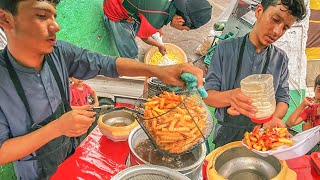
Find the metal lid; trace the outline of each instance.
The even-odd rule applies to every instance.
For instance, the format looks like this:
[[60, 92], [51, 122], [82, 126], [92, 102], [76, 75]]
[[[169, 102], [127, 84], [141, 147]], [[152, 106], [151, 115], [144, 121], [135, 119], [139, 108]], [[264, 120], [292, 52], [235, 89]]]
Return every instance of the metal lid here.
[[133, 166], [125, 169], [118, 173], [118, 174], [111, 178], [111, 180], [190, 180], [189, 178], [174, 170], [166, 167], [161, 166], [157, 166], [151, 165], [153, 166], [147, 165], [136, 165], [138, 166]]

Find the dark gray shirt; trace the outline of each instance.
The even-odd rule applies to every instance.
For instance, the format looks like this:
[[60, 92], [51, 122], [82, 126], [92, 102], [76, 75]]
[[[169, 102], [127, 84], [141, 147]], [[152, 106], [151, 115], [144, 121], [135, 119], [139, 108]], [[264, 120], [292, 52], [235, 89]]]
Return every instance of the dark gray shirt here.
[[[214, 52], [211, 63], [209, 67], [205, 85], [204, 86], [206, 90], [225, 91], [240, 87], [240, 81], [249, 75], [254, 74], [261, 74], [266, 61], [267, 51], [270, 51], [270, 60], [266, 74], [273, 74], [273, 80], [276, 99], [276, 102], [283, 102], [289, 104], [289, 88], [288, 79], [289, 75], [288, 66], [288, 57], [284, 51], [272, 45], [270, 45], [259, 53], [256, 53], [256, 48], [246, 35], [247, 39], [244, 50], [242, 64], [240, 72], [240, 76], [236, 78], [236, 72], [240, 49], [244, 37], [242, 37], [226, 40], [218, 44]], [[216, 118], [221, 122], [224, 118], [224, 113], [226, 112], [226, 108], [217, 108], [215, 112]]]
[[[71, 76], [81, 79], [89, 79], [97, 75], [103, 75], [113, 77], [118, 77], [115, 63], [116, 59], [115, 57], [100, 55], [59, 40], [50, 55], [56, 66], [63, 83], [68, 101], [69, 99], [69, 82], [68, 78]], [[61, 98], [59, 89], [47, 62], [44, 62], [42, 70], [38, 72], [32, 68], [27, 68], [18, 64], [8, 51], [8, 56], [16, 71], [24, 89], [30, 107], [32, 119], [36, 122], [40, 122], [45, 119], [53, 113], [61, 102]], [[7, 139], [27, 134], [32, 124], [25, 107], [17, 93], [10, 78], [4, 61], [3, 50], [0, 54], [0, 112], [0, 148]], [[36, 179], [37, 175], [36, 170], [37, 165], [35, 161], [14, 161], [14, 166], [18, 179]], [[31, 157], [28, 156], [23, 159], [28, 159]]]

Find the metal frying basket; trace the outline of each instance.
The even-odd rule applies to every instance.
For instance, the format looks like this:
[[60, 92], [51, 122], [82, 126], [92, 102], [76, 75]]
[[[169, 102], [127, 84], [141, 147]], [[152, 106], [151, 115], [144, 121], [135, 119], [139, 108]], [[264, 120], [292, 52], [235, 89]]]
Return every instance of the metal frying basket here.
[[168, 90], [168, 89], [158, 78], [152, 77], [147, 80], [148, 86], [148, 97], [152, 97], [153, 96], [158, 95], [162, 92]]
[[[162, 81], [155, 77], [151, 77], [147, 80], [148, 86], [148, 92], [147, 97], [151, 97], [156, 96], [164, 92], [165, 91], [171, 92], [171, 91]], [[177, 94], [185, 94], [185, 95], [189, 94], [189, 91], [184, 89], [180, 89], [182, 90], [176, 91]]]
[[[180, 155], [189, 152], [206, 140], [210, 134], [213, 128], [213, 120], [210, 112], [195, 88], [191, 91], [184, 89], [174, 92], [166, 92], [166, 87], [159, 82], [157, 86], [152, 79], [148, 82], [153, 85], [149, 90], [148, 99], [139, 99], [135, 105], [140, 113], [140, 117], [138, 118], [139, 124], [159, 151], [173, 156], [176, 155]], [[150, 108], [147, 104], [151, 101], [158, 98], [166, 99], [162, 105], [156, 105], [155, 109], [150, 110]], [[165, 104], [173, 101], [173, 105]]]

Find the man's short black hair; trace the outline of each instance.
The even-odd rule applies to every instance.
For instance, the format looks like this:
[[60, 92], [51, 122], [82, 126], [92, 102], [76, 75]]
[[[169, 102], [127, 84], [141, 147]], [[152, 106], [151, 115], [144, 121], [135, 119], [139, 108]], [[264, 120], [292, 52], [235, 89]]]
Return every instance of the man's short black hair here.
[[306, 7], [304, 1], [305, 0], [262, 0], [261, 2], [261, 6], [262, 4], [264, 10], [266, 10], [269, 6], [273, 6], [282, 5], [287, 8], [287, 9], [292, 16], [296, 17], [298, 22], [302, 20], [306, 17]]
[[[0, 8], [5, 10], [9, 12], [14, 15], [16, 15], [17, 11], [17, 6], [19, 2], [23, 1], [25, 0], [0, 0]], [[53, 3], [55, 5], [56, 5], [61, 1], [59, 0], [37, 0], [40, 1], [47, 1]]]

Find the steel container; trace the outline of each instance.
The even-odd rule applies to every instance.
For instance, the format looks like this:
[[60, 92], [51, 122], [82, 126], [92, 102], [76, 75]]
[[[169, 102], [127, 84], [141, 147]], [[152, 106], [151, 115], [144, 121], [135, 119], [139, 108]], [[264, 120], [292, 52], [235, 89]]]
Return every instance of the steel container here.
[[[205, 158], [206, 154], [206, 147], [204, 143], [202, 143], [202, 144], [195, 148], [192, 152], [195, 157], [196, 160], [192, 165], [181, 168], [174, 169], [177, 171], [186, 176], [192, 180], [197, 180], [202, 179], [202, 164]], [[128, 160], [131, 162], [127, 163], [129, 166], [136, 165], [144, 164], [151, 165], [150, 163], [144, 160], [140, 157], [138, 155], [135, 151], [134, 148], [141, 142], [149, 138], [147, 136], [139, 125], [134, 129], [133, 129], [129, 135], [128, 142], [130, 148], [130, 152]]]
[[120, 171], [118, 174], [111, 178], [111, 180], [190, 180], [189, 178], [174, 170], [166, 167], [160, 166], [142, 165], [139, 165], [131, 167], [125, 169], [125, 170]]
[[[126, 141], [128, 138], [129, 134], [132, 129], [138, 125], [138, 123], [135, 119], [134, 115], [130, 112], [124, 109], [115, 109], [103, 115], [99, 116], [97, 124], [101, 133], [108, 137], [110, 139], [116, 142], [119, 141]], [[115, 126], [116, 124], [120, 124], [125, 125], [119, 127]]]
[[285, 161], [278, 160], [276, 157], [272, 156], [264, 157], [257, 154], [248, 149], [239, 141], [230, 143], [218, 148], [210, 153], [206, 158], [208, 160], [207, 173], [208, 180], [224, 180], [226, 179], [233, 180], [289, 180], [296, 179], [296, 173], [290, 169], [288, 167]]

